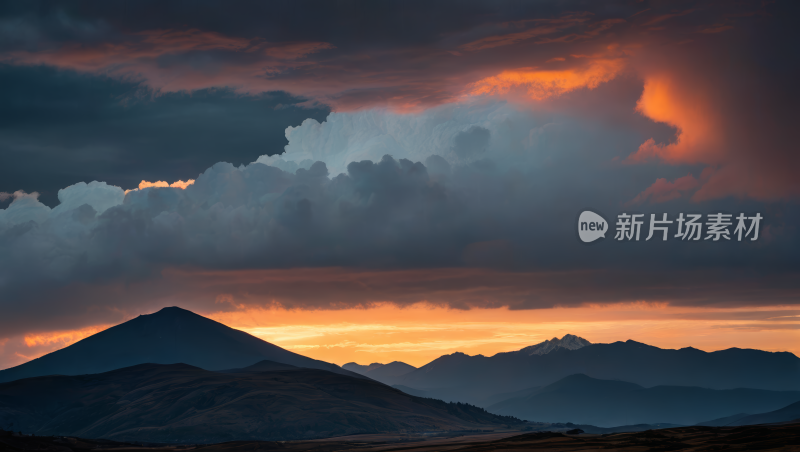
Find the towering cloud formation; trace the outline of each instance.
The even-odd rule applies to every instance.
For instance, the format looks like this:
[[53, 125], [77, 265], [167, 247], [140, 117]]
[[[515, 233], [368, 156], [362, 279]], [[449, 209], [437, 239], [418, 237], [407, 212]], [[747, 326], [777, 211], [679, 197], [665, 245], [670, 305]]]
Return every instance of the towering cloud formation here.
[[486, 158], [542, 159], [539, 137], [545, 131], [541, 127], [553, 119], [536, 118], [532, 113], [509, 106], [502, 102], [474, 102], [461, 104], [450, 104], [430, 109], [418, 114], [402, 114], [384, 110], [368, 110], [351, 113], [332, 113], [322, 124], [310, 118], [299, 126], [286, 128], [286, 136], [289, 142], [283, 154], [259, 157], [258, 162], [291, 170], [301, 166], [307, 166], [316, 161], [324, 161], [333, 175], [346, 172], [348, 163], [364, 160], [380, 161], [384, 155], [424, 162], [432, 156], [439, 156], [452, 165], [464, 165]]
[[[239, 167], [219, 162], [186, 187], [149, 187], [124, 194], [122, 189], [97, 182], [73, 185], [60, 192], [61, 205], [51, 209], [22, 193], [0, 215], [0, 299], [6, 316], [5, 332], [28, 310], [59, 312], [59, 303], [69, 299], [69, 307], [142, 302], [143, 297], [177, 301], [189, 296], [225, 302], [330, 307], [384, 301], [408, 303], [427, 300], [458, 307], [487, 306], [542, 307], [557, 304], [649, 300], [699, 304], [718, 303], [751, 304], [759, 301], [748, 292], [729, 292], [738, 285], [754, 286], [772, 302], [796, 296], [793, 250], [797, 243], [788, 231], [797, 214], [784, 211], [784, 217], [771, 216], [762, 241], [752, 243], [670, 242], [626, 244], [611, 243], [588, 249], [575, 239], [574, 218], [586, 205], [613, 214], [637, 191], [636, 166], [609, 164], [619, 152], [618, 143], [631, 140], [626, 128], [596, 128], [593, 123], [555, 116], [538, 116], [505, 103], [479, 103], [442, 106], [417, 116], [381, 111], [334, 113], [323, 124], [310, 120], [286, 131], [290, 142], [284, 154]], [[465, 268], [485, 269], [468, 278], [434, 277], [418, 291], [398, 292], [388, 282], [393, 276], [379, 277], [380, 284], [362, 293], [345, 284], [317, 281], [328, 291], [324, 301], [300, 290], [289, 290], [261, 275], [231, 286], [236, 271], [307, 268], [341, 267], [358, 275], [363, 267], [404, 278], [399, 270]], [[680, 200], [655, 207], [672, 215], [691, 207]], [[663, 290], [664, 277], [678, 285], [697, 285], [687, 293]], [[443, 280], [457, 285], [461, 294], [440, 298]], [[205, 271], [233, 272], [230, 277], [195, 279]], [[312, 287], [323, 273], [297, 273], [312, 278], [302, 285]], [[586, 278], [584, 293], [572, 289], [575, 279]], [[640, 281], [621, 292], [618, 286], [632, 277]], [[769, 280], [761, 278], [760, 270], [773, 272]], [[603, 267], [604, 277], [588, 273]], [[342, 298], [335, 287], [352, 296]], [[721, 207], [708, 203], [709, 212]]]
[[[195, 12], [179, 24], [169, 21], [178, 14], [159, 14], [157, 20], [137, 21], [127, 12], [112, 7], [88, 8], [80, 18], [71, 17], [57, 7], [45, 7], [37, 14], [9, 11], [1, 30], [19, 30], [0, 50], [0, 61], [15, 66], [45, 65], [91, 75], [138, 81], [156, 94], [226, 87], [245, 96], [278, 89], [331, 105], [339, 112], [385, 107], [398, 111], [419, 113], [429, 108], [475, 96], [503, 97], [536, 109], [564, 107], [553, 100], [566, 102], [619, 78], [643, 90], [635, 109], [647, 118], [675, 129], [674, 139], [647, 137], [629, 150], [628, 163], [655, 161], [677, 166], [699, 164], [711, 171], [695, 192], [685, 194], [699, 201], [734, 196], [766, 200], [795, 199], [800, 193], [791, 169], [799, 164], [791, 131], [797, 94], [794, 79], [797, 63], [784, 58], [792, 50], [784, 30], [792, 29], [790, 5], [753, 2], [709, 5], [620, 3], [606, 8], [607, 2], [579, 6], [556, 2], [528, 5], [458, 3], [458, 16], [445, 3], [427, 9], [423, 19], [411, 4], [385, 5], [380, 29], [341, 26], [341, 32], [329, 33], [329, 23], [351, 24], [357, 13], [333, 6], [320, 6], [319, 17], [311, 19], [300, 6], [287, 7], [280, 20], [255, 6], [232, 21], [226, 13], [212, 19]], [[355, 161], [360, 153], [397, 152], [405, 144], [379, 140], [394, 134], [389, 131], [350, 150]], [[305, 168], [326, 150], [313, 148], [295, 138], [290, 152], [306, 153], [306, 159], [294, 163]], [[608, 95], [600, 105], [592, 105], [587, 115], [602, 116], [606, 110], [635, 107], [621, 104], [620, 96]], [[341, 139], [349, 140], [344, 132], [348, 118], [335, 116], [329, 120]], [[429, 24], [409, 32], [401, 17], [415, 17]], [[419, 120], [409, 119], [403, 127], [419, 127], [432, 116], [424, 112]], [[346, 161], [328, 162], [330, 170], [343, 173]], [[310, 137], [311, 124], [302, 126], [304, 138]], [[424, 147], [438, 147], [437, 143], [419, 143]], [[446, 126], [446, 120], [434, 119], [435, 123]]]
[[[784, 36], [771, 30], [793, 29], [778, 6], [744, 2], [674, 10], [675, 6], [631, 4], [580, 12], [560, 2], [538, 6], [477, 3], [435, 7], [422, 18], [411, 3], [385, 4], [385, 27], [357, 28], [358, 13], [322, 6], [314, 18], [294, 6], [284, 15], [238, 13], [234, 22], [223, 7], [213, 18], [196, 11], [153, 15], [140, 22], [113, 5], [88, 11], [78, 21], [56, 7], [33, 14], [11, 11], [0, 23], [0, 32], [25, 30], [0, 46], [0, 61], [13, 68], [43, 65], [93, 80], [128, 80], [163, 108], [208, 88], [200, 101], [174, 111], [198, 125], [206, 117], [270, 89], [308, 98], [306, 105], [330, 104], [336, 112], [286, 128], [287, 147], [270, 143], [247, 155], [248, 165], [216, 163], [189, 184], [144, 187], [128, 193], [107, 183], [71, 180], [52, 209], [24, 191], [1, 195], [0, 251], [0, 331], [22, 328], [24, 316], [63, 313], [64, 306], [86, 309], [156, 299], [172, 302], [201, 293], [228, 306], [242, 301], [316, 307], [322, 297], [299, 290], [323, 278], [331, 307], [385, 301], [408, 303], [428, 298], [454, 307], [489, 306], [535, 307], [640, 300], [693, 304], [797, 302], [797, 158], [793, 135], [796, 62], [787, 62]], [[750, 243], [660, 242], [583, 245], [575, 239], [575, 215], [589, 207], [608, 218], [627, 208], [674, 217], [678, 212], [761, 212], [765, 218], [760, 241]], [[176, 149], [175, 167], [190, 159], [200, 126], [160, 136], [161, 146], [147, 154], [148, 140], [136, 141], [143, 151], [124, 154], [139, 165], [133, 180], [166, 180], [166, 176], [145, 174], [146, 159]], [[50, 145], [20, 140], [18, 131], [1, 130], [0, 143], [19, 154]], [[261, 127], [244, 108], [233, 138]], [[283, 112], [283, 96], [247, 108]], [[219, 160], [237, 143], [220, 131]], [[313, 281], [281, 283], [288, 268]], [[105, 117], [106, 103], [85, 113], [86, 118]], [[74, 150], [92, 149], [95, 144], [75, 138]], [[248, 288], [249, 296], [224, 283], [226, 279]], [[408, 16], [425, 24], [408, 33]], [[397, 289], [424, 278], [420, 290]], [[159, 111], [143, 110], [140, 118], [160, 118]], [[97, 155], [115, 155], [105, 141]], [[340, 24], [333, 33], [328, 25], [333, 16]], [[297, 98], [286, 96], [297, 115]], [[146, 130], [164, 130], [157, 121]]]

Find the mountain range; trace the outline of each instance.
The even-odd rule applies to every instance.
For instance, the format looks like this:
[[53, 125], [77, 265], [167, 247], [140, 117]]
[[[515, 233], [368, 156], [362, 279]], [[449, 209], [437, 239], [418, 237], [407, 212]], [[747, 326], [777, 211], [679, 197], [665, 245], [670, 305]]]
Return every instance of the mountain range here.
[[490, 412], [518, 417], [530, 421], [565, 422], [610, 427], [622, 425], [666, 423], [685, 425], [692, 425], [706, 420], [744, 412], [766, 412], [782, 408], [791, 403], [800, 401], [800, 391], [774, 391], [744, 388], [721, 390], [682, 386], [657, 386], [646, 388], [630, 382], [595, 379], [582, 374], [576, 374], [562, 379], [554, 383], [531, 391], [527, 394], [511, 398], [487, 407]]
[[535, 355], [542, 355], [547, 354], [559, 348], [564, 348], [568, 350], [575, 350], [592, 344], [587, 340], [571, 334], [567, 334], [560, 339], [556, 337], [553, 338], [534, 345], [529, 346], [512, 353], [528, 356]]
[[[418, 368], [402, 362], [396, 361], [388, 364], [374, 363], [367, 365], [361, 365], [354, 362], [348, 363], [342, 366], [342, 368], [364, 375], [389, 385], [396, 385], [401, 379], [401, 377], [417, 369]], [[564, 348], [570, 350], [574, 350], [592, 344], [587, 340], [571, 334], [567, 334], [561, 339], [555, 337], [552, 339], [541, 342], [510, 353], [522, 356], [539, 355], [543, 355], [551, 352], [559, 348]], [[409, 391], [425, 392], [413, 389], [407, 386], [397, 385], [402, 386], [403, 390]]]
[[442, 356], [418, 369], [403, 362], [335, 365], [303, 356], [175, 306], [119, 324], [65, 348], [0, 373], [0, 429], [12, 428], [46, 434], [65, 434], [122, 440], [210, 442], [244, 438], [291, 439], [371, 432], [472, 429], [516, 423], [512, 416], [532, 421], [572, 423], [594, 428], [643, 429], [650, 425], [711, 423], [718, 425], [789, 420], [800, 407], [800, 359], [793, 354], [736, 349], [708, 353], [692, 348], [666, 350], [633, 341], [596, 344], [574, 335], [554, 338], [519, 350], [487, 357], [456, 353]]
[[326, 370], [292, 367], [285, 364], [262, 361], [248, 368], [222, 372], [214, 372], [183, 364], [142, 364], [105, 373], [74, 376], [48, 376], [24, 379], [0, 384], [0, 429], [34, 433], [38, 436], [76, 436], [124, 441], [206, 443], [236, 440], [293, 440], [368, 433], [410, 431], [495, 429], [520, 424], [519, 420], [492, 414], [473, 406], [411, 396], [373, 380], [334, 373]]
[[373, 363], [367, 366], [360, 365], [352, 362], [342, 366], [343, 369], [351, 371], [390, 385], [398, 378], [416, 369], [415, 367], [400, 361], [395, 361], [387, 364]]
[[[485, 407], [498, 401], [498, 394], [522, 391], [538, 386], [546, 386], [570, 375], [583, 374], [596, 379], [625, 381], [645, 387], [662, 386], [687, 386], [721, 390], [743, 388], [783, 391], [800, 391], [800, 358], [789, 352], [767, 352], [758, 350], [733, 348], [714, 352], [706, 352], [690, 347], [677, 350], [664, 349], [629, 340], [605, 344], [589, 344], [573, 349], [542, 344], [519, 351], [498, 354], [488, 357], [481, 355], [471, 356], [458, 352], [440, 357], [417, 369], [386, 382], [423, 392], [429, 397], [466, 402]], [[574, 344], [584, 342], [565, 336], [564, 340]], [[548, 348], [549, 352], [539, 354], [534, 352]]]
[[15, 367], [0, 371], [0, 382], [6, 382], [22, 378], [46, 375], [79, 375], [105, 372], [144, 363], [169, 364], [182, 363], [208, 370], [217, 370], [246, 367], [260, 361], [265, 360], [301, 367], [327, 370], [352, 376], [361, 376], [329, 363], [309, 358], [289, 351], [248, 334], [178, 307], [167, 307], [153, 314], [140, 316], [91, 336], [62, 349]]

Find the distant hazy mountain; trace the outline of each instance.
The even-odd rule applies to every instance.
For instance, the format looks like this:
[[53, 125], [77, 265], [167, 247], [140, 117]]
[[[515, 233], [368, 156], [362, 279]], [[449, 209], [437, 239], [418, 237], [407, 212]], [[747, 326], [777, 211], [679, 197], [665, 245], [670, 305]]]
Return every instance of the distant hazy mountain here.
[[388, 364], [373, 363], [368, 366], [360, 365], [354, 362], [345, 364], [343, 368], [360, 374], [392, 386], [400, 377], [416, 369], [415, 367], [399, 361], [395, 361]]
[[585, 346], [592, 345], [589, 341], [580, 337], [571, 334], [567, 334], [561, 339], [555, 338], [530, 346], [526, 347], [514, 353], [530, 356], [531, 355], [544, 355], [560, 347], [570, 350], [576, 350]]
[[706, 419], [730, 416], [737, 413], [770, 411], [800, 400], [800, 391], [774, 391], [751, 389], [714, 390], [696, 387], [670, 386], [659, 386], [647, 388], [629, 382], [595, 379], [578, 373], [536, 390], [527, 396], [514, 398], [495, 404], [487, 408], [490, 412], [519, 417], [530, 421], [567, 422], [608, 427], [623, 425], [666, 423], [691, 425]]
[[800, 358], [788, 352], [769, 352], [736, 348], [708, 353], [694, 348], [675, 350], [658, 348], [630, 340], [608, 344], [589, 344], [573, 350], [558, 346], [545, 354], [531, 354], [516, 352], [502, 353], [489, 357], [480, 355], [474, 356], [458, 353], [442, 356], [420, 368], [398, 378], [392, 383], [424, 391], [431, 397], [477, 404], [483, 407], [499, 393], [513, 392], [550, 384], [570, 375], [582, 373], [594, 378], [626, 381], [647, 387], [661, 385], [692, 386], [716, 389], [749, 388], [773, 390], [800, 390]]
[[490, 406], [507, 400], [521, 398], [529, 396], [541, 389], [541, 386], [534, 387], [516, 391], [499, 393], [487, 398], [482, 400], [482, 404], [486, 406]]
[[[393, 387], [409, 394], [421, 397], [437, 398], [443, 400], [457, 400], [459, 396], [459, 391], [448, 388], [441, 388], [427, 391], [417, 389], [402, 385], [391, 385]], [[539, 386], [522, 390], [495, 394], [491, 396], [480, 399], [476, 405], [485, 407], [514, 398], [528, 396], [540, 388]]]
[[780, 423], [794, 421], [800, 422], [800, 402], [796, 402], [782, 408], [772, 411], [764, 413], [750, 415], [742, 413], [732, 416], [699, 423], [696, 425], [709, 426], [739, 426], [761, 424]]
[[400, 385], [393, 385], [392, 387], [408, 394], [419, 397], [428, 397], [427, 393], [426, 391], [418, 390], [404, 386]]
[[300, 367], [290, 365], [267, 360], [263, 360], [250, 366], [243, 368], [232, 369], [219, 371], [225, 373], [241, 373], [264, 372], [268, 372], [282, 370], [298, 370]]
[[296, 354], [243, 332], [178, 307], [168, 307], [153, 314], [141, 316], [93, 335], [63, 349], [51, 353], [29, 362], [0, 372], [0, 382], [45, 375], [76, 375], [98, 373], [144, 363], [174, 364], [183, 363], [209, 370], [217, 370], [245, 367], [266, 359], [275, 362], [301, 367], [322, 369], [354, 375], [335, 365]]
[[[238, 440], [275, 440], [304, 439], [364, 433], [430, 430], [494, 429], [520, 423], [514, 419], [497, 416], [477, 407], [414, 397], [370, 379], [352, 377], [321, 370], [301, 368], [264, 372], [245, 369], [233, 373], [213, 372], [183, 364], [162, 365], [144, 364], [100, 374], [73, 376], [50, 376], [24, 379], [0, 384], [0, 426], [4, 429], [34, 433], [38, 436], [62, 435], [130, 441], [204, 443]], [[254, 368], [264, 368], [264, 362]]]
[[384, 365], [383, 363], [372, 363], [368, 365], [361, 365], [354, 362], [343, 364], [342, 368], [356, 373], [362, 374], [362, 375], [371, 370], [375, 369]]

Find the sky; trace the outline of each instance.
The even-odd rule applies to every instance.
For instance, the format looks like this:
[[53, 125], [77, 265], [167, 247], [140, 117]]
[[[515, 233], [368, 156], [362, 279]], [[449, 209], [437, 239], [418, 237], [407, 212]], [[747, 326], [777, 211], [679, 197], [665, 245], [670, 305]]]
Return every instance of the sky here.
[[[709, 351], [736, 347], [800, 353], [799, 156], [794, 131], [798, 116], [795, 2], [598, 1], [486, 2], [50, 2], [3, 3], [0, 16], [0, 369], [17, 365], [126, 320], [170, 306], [184, 307], [302, 354], [339, 364], [402, 361], [418, 366], [449, 352], [493, 355], [571, 333], [597, 343], [632, 339], [665, 348], [694, 347]], [[585, 209], [599, 214], [607, 221], [607, 236], [589, 244], [578, 239], [578, 217]], [[641, 236], [615, 237], [621, 215], [642, 215]], [[701, 237], [677, 235], [690, 215], [700, 215]], [[714, 214], [729, 215], [728, 236], [711, 234]], [[649, 227], [666, 216], [667, 233]]]

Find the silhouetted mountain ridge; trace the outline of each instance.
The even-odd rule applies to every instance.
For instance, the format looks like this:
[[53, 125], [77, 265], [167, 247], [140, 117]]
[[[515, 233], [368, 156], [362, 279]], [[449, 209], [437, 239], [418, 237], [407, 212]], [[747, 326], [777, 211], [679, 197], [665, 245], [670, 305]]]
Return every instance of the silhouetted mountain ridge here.
[[384, 365], [383, 363], [372, 363], [368, 365], [361, 365], [354, 362], [343, 364], [342, 368], [356, 373], [362, 374], [362, 375], [371, 370], [373, 370]]
[[75, 375], [99, 373], [144, 363], [155, 363], [164, 364], [185, 363], [209, 370], [242, 368], [266, 359], [271, 361], [301, 367], [322, 369], [352, 375], [356, 375], [335, 365], [296, 354], [253, 336], [178, 307], [169, 307], [148, 315], [142, 315], [86, 338], [69, 346], [23, 364], [0, 372], [0, 382], [42, 375]]
[[575, 350], [592, 344], [587, 340], [572, 334], [567, 334], [560, 339], [556, 337], [552, 339], [541, 342], [537, 344], [526, 347], [515, 352], [508, 352], [525, 355], [541, 355], [549, 353], [558, 348], [565, 348], [569, 350]]
[[360, 374], [384, 383], [390, 385], [400, 377], [416, 369], [415, 367], [399, 361], [395, 361], [387, 364], [373, 363], [368, 366], [360, 365], [353, 362], [345, 364], [343, 368]]
[[62, 435], [130, 441], [204, 443], [237, 440], [285, 440], [365, 433], [436, 430], [493, 429], [520, 421], [492, 414], [480, 408], [463, 404], [450, 404], [437, 400], [414, 397], [370, 379], [352, 377], [323, 370], [303, 368], [262, 372], [243, 369], [226, 372], [212, 372], [184, 364], [142, 364], [99, 374], [72, 376], [47, 376], [23, 379], [0, 384], [0, 427], [43, 435]]
[[243, 368], [224, 370], [219, 372], [230, 373], [237, 373], [260, 372], [268, 372], [280, 370], [294, 370], [299, 369], [299, 367], [267, 360], [262, 360], [250, 366]]
[[398, 378], [394, 383], [427, 392], [430, 396], [450, 400], [457, 400], [485, 406], [484, 401], [494, 397], [497, 393], [519, 391], [536, 386], [548, 385], [570, 375], [581, 373], [597, 379], [626, 381], [646, 387], [662, 385], [703, 387], [713, 389], [749, 388], [771, 390], [800, 390], [800, 358], [788, 352], [767, 352], [758, 350], [734, 348], [715, 352], [706, 352], [693, 348], [685, 348], [678, 350], [664, 349], [629, 340], [605, 344], [591, 344], [574, 350], [558, 347], [545, 354], [500, 353], [490, 357], [479, 355], [473, 357], [459, 352], [442, 356], [419, 368]]

